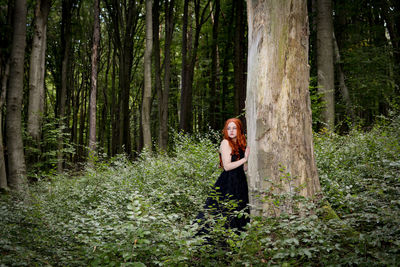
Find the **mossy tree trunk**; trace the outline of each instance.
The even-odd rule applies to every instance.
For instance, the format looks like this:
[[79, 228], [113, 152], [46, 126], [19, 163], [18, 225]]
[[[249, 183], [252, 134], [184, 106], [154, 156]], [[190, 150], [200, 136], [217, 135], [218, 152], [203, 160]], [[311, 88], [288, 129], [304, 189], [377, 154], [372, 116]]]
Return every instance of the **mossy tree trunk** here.
[[[248, 48], [248, 69], [246, 111], [248, 142], [251, 151], [249, 161], [248, 173], [250, 201], [253, 206], [252, 213], [256, 215], [268, 215], [280, 213], [270, 203], [262, 200], [267, 191], [271, 190], [273, 184], [282, 184], [282, 190], [287, 192], [296, 188], [300, 188], [300, 194], [307, 197], [311, 197], [321, 190], [314, 155], [309, 88], [308, 40], [308, 21], [306, 0], [282, 0], [268, 1], [264, 0], [254, 1], [248, 0], [247, 4], [249, 29], [248, 34], [249, 39]], [[280, 178], [287, 173], [294, 179], [292, 183], [283, 183]]]

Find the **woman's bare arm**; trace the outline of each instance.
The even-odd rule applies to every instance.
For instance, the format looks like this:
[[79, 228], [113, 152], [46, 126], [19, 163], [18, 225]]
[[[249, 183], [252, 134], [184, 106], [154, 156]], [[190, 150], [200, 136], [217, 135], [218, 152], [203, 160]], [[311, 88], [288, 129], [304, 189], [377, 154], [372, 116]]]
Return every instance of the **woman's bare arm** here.
[[245, 157], [237, 161], [231, 162], [231, 157], [232, 149], [230, 146], [228, 141], [224, 139], [221, 143], [220, 149], [223, 166], [225, 171], [229, 171], [234, 169], [242, 165], [246, 162], [247, 162], [248, 154], [250, 154], [246, 151], [249, 151], [246, 149]]

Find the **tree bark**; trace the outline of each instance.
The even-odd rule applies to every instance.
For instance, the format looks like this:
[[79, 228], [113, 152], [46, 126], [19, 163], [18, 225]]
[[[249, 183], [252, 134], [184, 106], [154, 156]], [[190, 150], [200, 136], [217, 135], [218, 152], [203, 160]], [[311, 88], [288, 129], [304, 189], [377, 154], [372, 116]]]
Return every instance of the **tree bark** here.
[[332, 7], [332, 0], [317, 0], [317, 57], [318, 79], [318, 89], [322, 96], [322, 100], [327, 104], [323, 110], [323, 121], [328, 130], [333, 131], [335, 124], [335, 111], [334, 88], [334, 76], [333, 53], [333, 42], [332, 38], [333, 34]]
[[187, 68], [188, 62], [188, 24], [189, 0], [185, 0], [184, 5], [183, 17], [182, 28], [182, 47], [181, 54], [182, 58], [181, 71], [181, 85], [180, 108], [179, 118], [180, 124], [180, 130], [187, 132], [190, 128], [188, 116], [191, 116], [187, 113], [191, 111], [189, 111], [187, 105], [188, 100], [189, 102], [188, 89], [188, 66]]
[[[248, 55], [248, 71], [246, 109], [248, 145], [251, 150], [248, 166], [248, 172], [250, 203], [253, 207], [252, 213], [258, 215], [278, 215], [283, 211], [290, 212], [293, 207], [287, 206], [277, 208], [270, 202], [262, 200], [268, 196], [267, 191], [278, 192], [282, 190], [286, 192], [292, 192], [298, 188], [301, 195], [311, 197], [321, 190], [313, 150], [311, 111], [309, 92], [308, 37], [308, 21], [306, 0], [266, 1], [247, 1], [247, 2], [249, 48]], [[288, 174], [294, 179], [290, 183], [280, 179]], [[282, 189], [272, 186], [275, 184], [281, 185]]]
[[97, 90], [98, 68], [99, 49], [100, 41], [100, 6], [99, 0], [94, 0], [94, 14], [93, 37], [93, 42], [91, 60], [91, 68], [92, 66], [91, 75], [91, 88], [90, 92], [89, 113], [89, 161], [93, 162], [95, 156], [97, 151], [96, 150], [96, 110]]
[[215, 0], [215, 9], [213, 19], [212, 42], [211, 61], [212, 59], [211, 68], [210, 93], [210, 115], [209, 113], [210, 120], [210, 124], [211, 128], [216, 130], [219, 126], [217, 122], [217, 88], [219, 87], [218, 62], [218, 34], [219, 26], [220, 4], [220, 0]]
[[14, 23], [13, 21], [14, 28], [11, 54], [10, 61], [10, 70], [9, 85], [7, 95], [6, 128], [8, 155], [8, 184], [12, 189], [21, 190], [26, 182], [26, 170], [23, 146], [22, 133], [22, 120], [21, 113], [22, 107], [24, 72], [24, 61], [26, 41], [26, 25], [27, 5], [26, 0], [16, 0], [14, 10]]
[[6, 98], [7, 82], [9, 77], [10, 65], [8, 60], [4, 67], [4, 71], [2, 74], [1, 88], [0, 99], [0, 189], [7, 190], [8, 190], [7, 179], [6, 168], [5, 164], [3, 138], [3, 109]]
[[173, 18], [174, 0], [168, 1], [165, 1], [165, 30], [164, 53], [164, 79], [162, 85], [161, 78], [161, 62], [159, 36], [159, 5], [158, 1], [154, 4], [153, 15], [153, 41], [154, 39], [153, 48], [154, 58], [155, 86], [158, 98], [159, 127], [158, 138], [159, 149], [163, 151], [167, 151], [168, 141], [168, 108], [171, 72], [171, 55], [170, 55], [173, 31]]
[[47, 21], [51, 3], [49, 0], [38, 0], [35, 9], [35, 16], [34, 29], [33, 42], [30, 60], [29, 83], [29, 98], [28, 113], [27, 130], [33, 141], [35, 146], [38, 147], [41, 136], [41, 130], [42, 118], [44, 110], [44, 97], [45, 93], [44, 91], [45, 87], [44, 83], [45, 71], [45, 62], [46, 46], [47, 32], [46, 34], [47, 26]]
[[161, 150], [165, 150], [164, 144], [164, 140], [162, 140], [161, 128], [162, 120], [161, 115], [163, 110], [162, 101], [163, 96], [162, 93], [163, 92], [161, 78], [162, 74], [161, 73], [161, 62], [160, 39], [159, 37], [160, 33], [160, 24], [159, 17], [160, 1], [156, 0], [154, 2], [152, 15], [153, 19], [153, 44], [154, 66], [154, 79], [155, 83], [154, 84], [155, 90], [157, 94], [158, 100], [158, 119], [159, 123], [158, 140], [159, 147]]
[[339, 80], [339, 86], [341, 93], [341, 94], [346, 105], [346, 111], [348, 116], [350, 116], [351, 121], [354, 126], [355, 115], [354, 112], [348, 89], [345, 82], [345, 76], [342, 68], [339, 48], [334, 34], [333, 35], [334, 55], [334, 60], [337, 67], [338, 76]]
[[[119, 85], [120, 91], [118, 95], [118, 103], [120, 112], [117, 116], [117, 120], [116, 122], [119, 128], [115, 130], [117, 135], [113, 140], [119, 140], [115, 147], [116, 153], [121, 153], [124, 145], [126, 153], [131, 154], [130, 118], [129, 99], [130, 101], [130, 89], [131, 75], [133, 56], [133, 38], [139, 16], [140, 9], [137, 10], [136, 1], [132, 0], [125, 2], [122, 9], [121, 4], [118, 0], [112, 0], [111, 3], [107, 1], [106, 2], [112, 21], [113, 30], [114, 44], [118, 50], [119, 62]], [[120, 12], [124, 9], [124, 13]]]
[[[61, 67], [61, 89], [58, 95], [58, 107], [59, 129], [60, 133], [64, 132], [65, 124], [65, 110], [67, 93], [68, 77], [68, 69], [70, 52], [71, 40], [71, 19], [73, 3], [74, 0], [67, 0], [62, 2], [62, 15], [61, 46], [61, 50], [63, 55]], [[63, 152], [63, 139], [61, 135], [58, 139], [58, 158], [57, 169], [59, 173], [63, 171], [63, 163], [64, 159]]]
[[245, 77], [244, 50], [244, 39], [245, 35], [244, 30], [244, 6], [243, 0], [236, 0], [235, 3], [236, 10], [235, 21], [235, 31], [234, 54], [234, 62], [235, 100], [235, 115], [237, 116], [243, 113], [245, 107], [246, 91]]
[[150, 121], [151, 105], [151, 67], [152, 43], [153, 39], [152, 32], [152, 0], [146, 0], [146, 40], [144, 58], [144, 86], [143, 95], [142, 114], [142, 118], [143, 140], [144, 148], [151, 152], [151, 145], [152, 145]]

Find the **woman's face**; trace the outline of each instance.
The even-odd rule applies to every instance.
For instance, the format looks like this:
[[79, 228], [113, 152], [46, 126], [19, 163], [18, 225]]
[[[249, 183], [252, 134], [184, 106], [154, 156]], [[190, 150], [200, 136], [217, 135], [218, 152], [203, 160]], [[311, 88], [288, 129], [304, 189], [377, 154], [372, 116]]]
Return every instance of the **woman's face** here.
[[237, 127], [235, 123], [234, 122], [230, 122], [227, 127], [227, 129], [228, 135], [231, 139], [236, 140], [237, 136]]

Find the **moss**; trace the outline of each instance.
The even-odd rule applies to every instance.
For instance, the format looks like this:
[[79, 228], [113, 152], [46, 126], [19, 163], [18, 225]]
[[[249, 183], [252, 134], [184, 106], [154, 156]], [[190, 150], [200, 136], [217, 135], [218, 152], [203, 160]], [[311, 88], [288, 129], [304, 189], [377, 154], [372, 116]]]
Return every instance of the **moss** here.
[[[323, 205], [322, 203], [322, 208], [323, 212], [321, 216], [321, 219], [324, 221], [328, 221], [333, 219], [336, 220], [341, 220], [340, 218], [332, 207], [328, 201], [324, 201]], [[352, 228], [352, 227], [348, 225], [342, 224], [342, 226], [341, 233], [349, 237], [355, 237], [359, 236], [360, 233]]]

